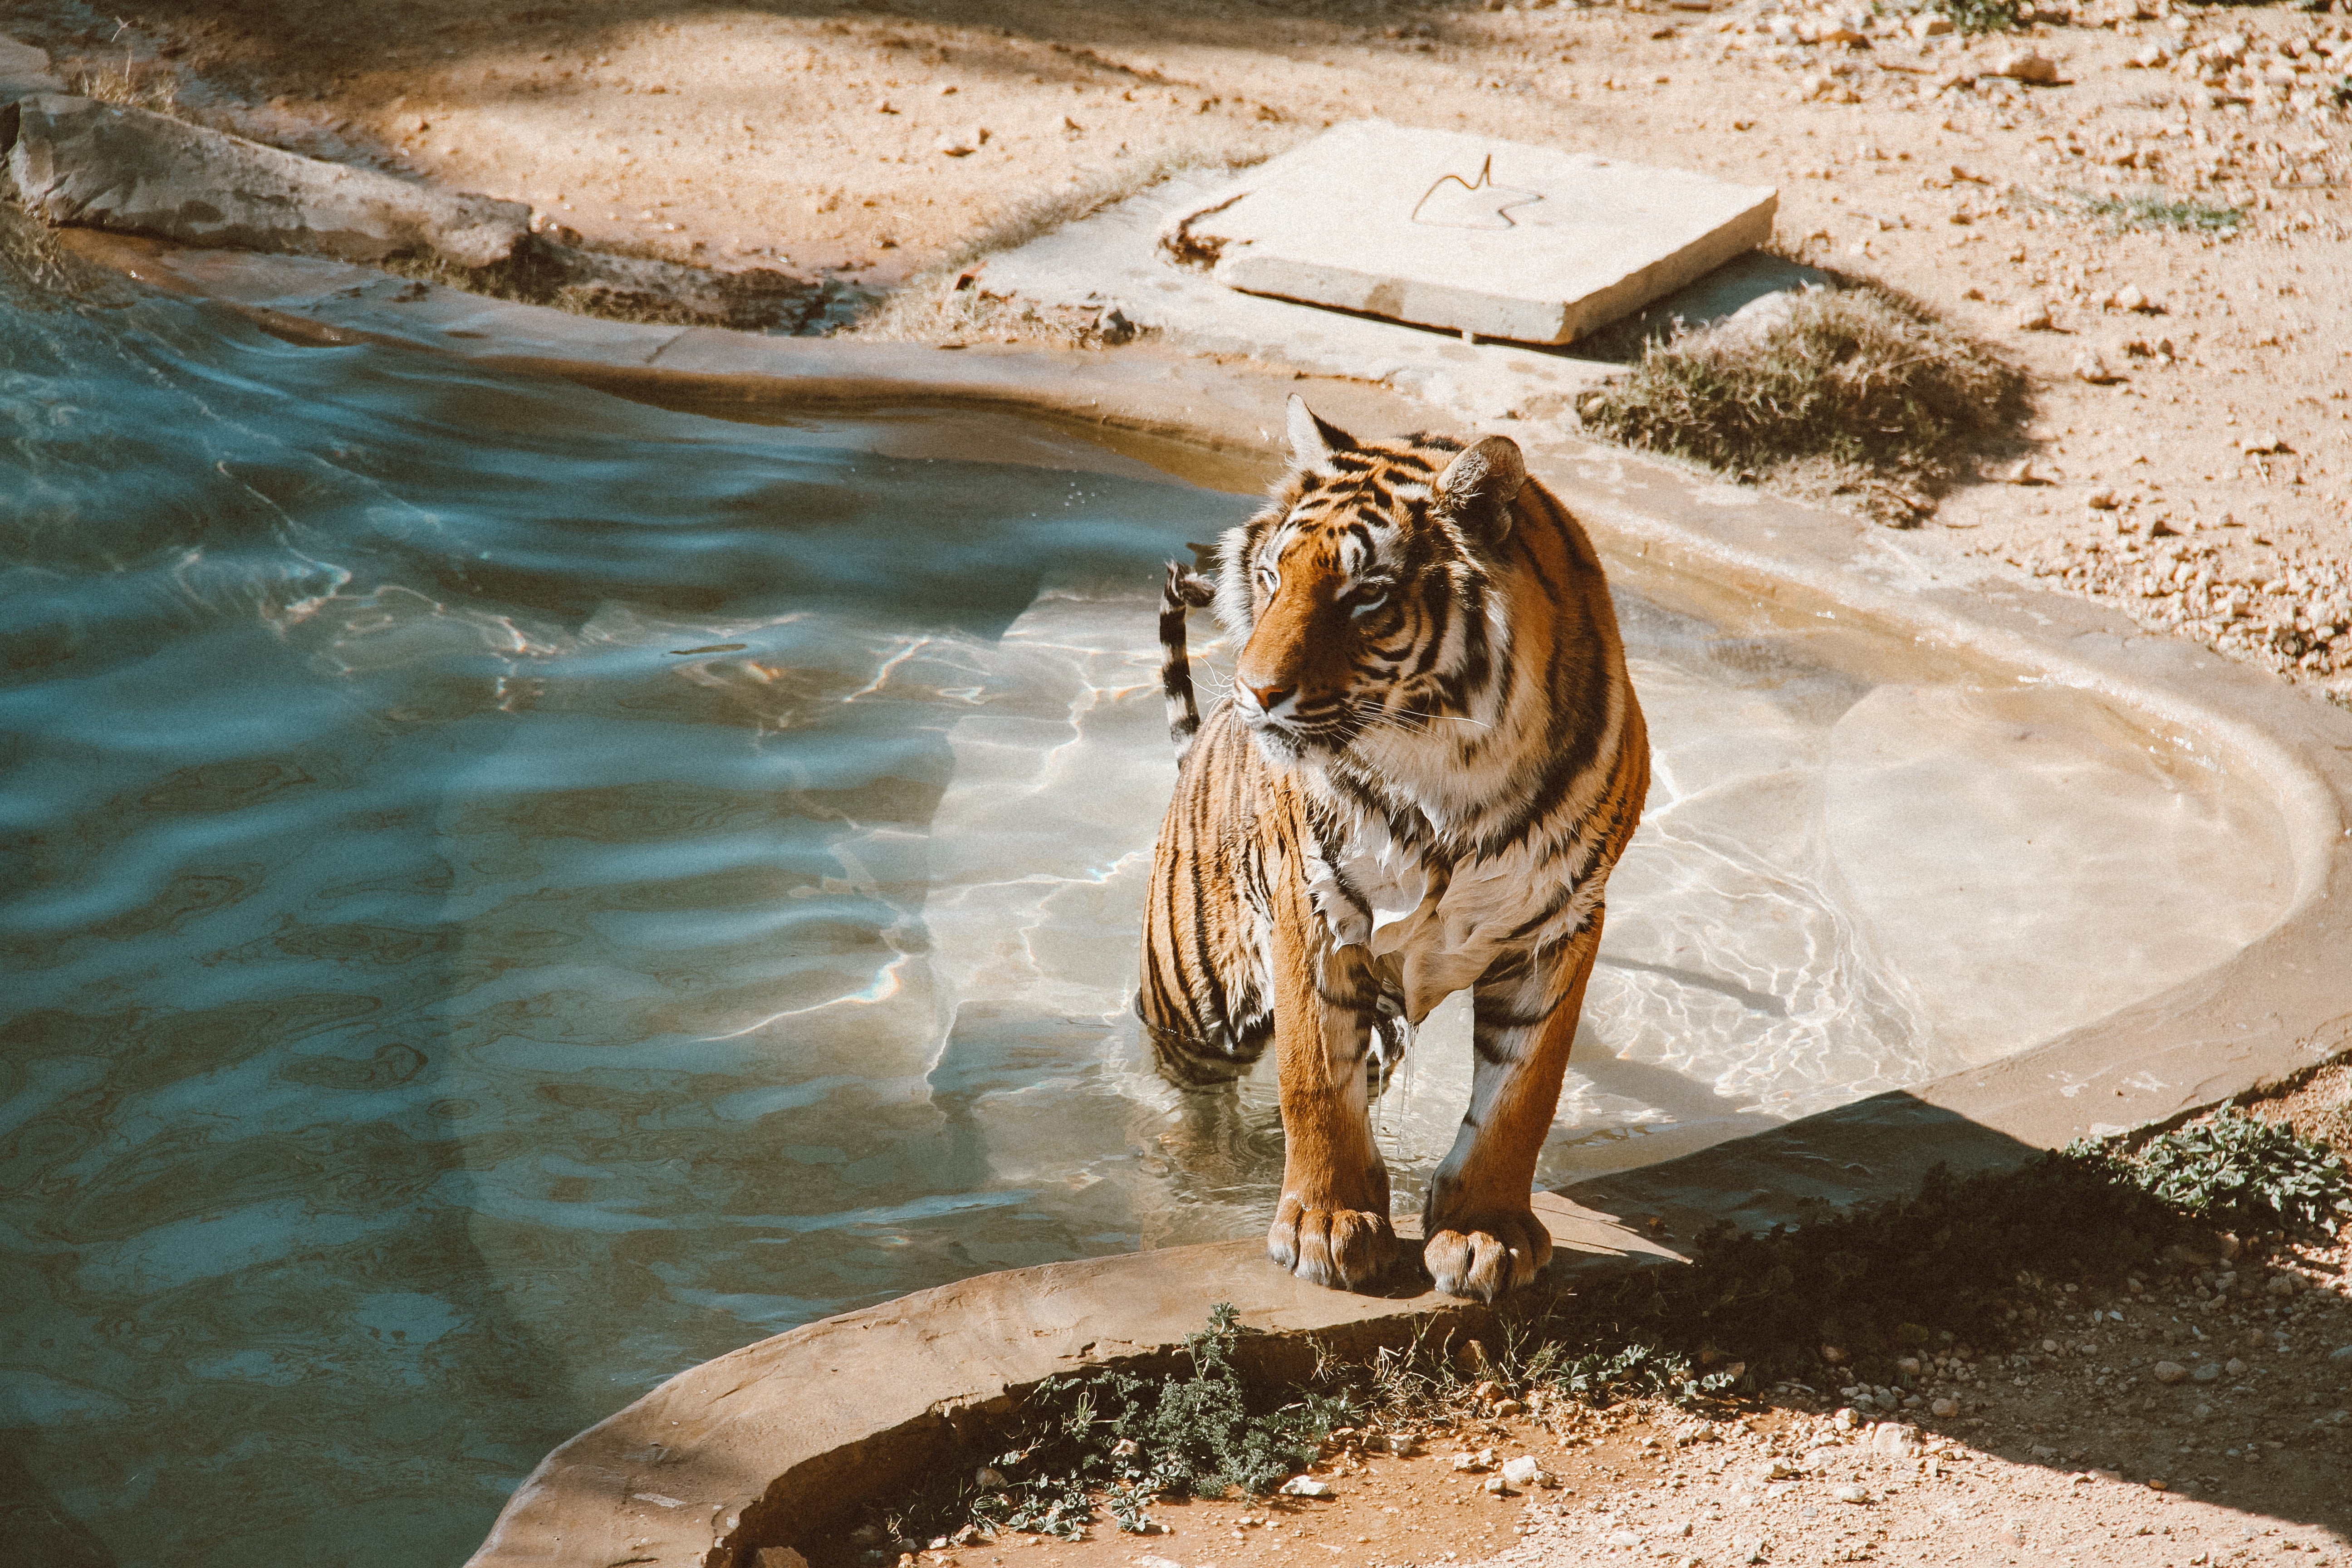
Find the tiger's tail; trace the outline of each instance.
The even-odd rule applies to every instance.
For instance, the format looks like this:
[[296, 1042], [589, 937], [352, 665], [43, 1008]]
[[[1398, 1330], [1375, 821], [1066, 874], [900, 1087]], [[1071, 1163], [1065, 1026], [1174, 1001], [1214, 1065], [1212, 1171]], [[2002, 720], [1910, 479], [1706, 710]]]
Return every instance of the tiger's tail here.
[[1186, 621], [1189, 609], [1207, 606], [1213, 601], [1214, 584], [1181, 563], [1169, 563], [1159, 628], [1162, 650], [1162, 684], [1168, 705], [1170, 735], [1181, 767], [1201, 724], [1190, 669]]

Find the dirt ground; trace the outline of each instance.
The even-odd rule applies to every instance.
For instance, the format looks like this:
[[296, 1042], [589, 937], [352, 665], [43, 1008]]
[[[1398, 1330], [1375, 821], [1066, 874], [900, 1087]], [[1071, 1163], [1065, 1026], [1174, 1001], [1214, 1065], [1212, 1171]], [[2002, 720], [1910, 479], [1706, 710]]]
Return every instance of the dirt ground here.
[[[2032, 427], [1946, 500], [1930, 524], [1967, 549], [2352, 700], [2352, 155], [2336, 85], [2352, 74], [2352, 16], [2296, 9], [2096, 0], [2006, 35], [1931, 37], [1904, 16], [1744, 0], [1576, 6], [1272, 0], [570, 0], [501, 8], [459, 0], [329, 7], [308, 0], [126, 0], [100, 14], [72, 0], [25, 0], [0, 12], [0, 28], [48, 48], [84, 90], [154, 104], [277, 144], [521, 200], [595, 243], [683, 260], [795, 267], [886, 289], [1082, 196], [1140, 188], [1169, 166], [1261, 158], [1339, 120], [1372, 115], [1703, 170], [1780, 188], [1780, 245], [1794, 256], [1907, 291], [2028, 366], [2036, 381]], [[1169, 1536], [943, 1549], [933, 1563], [1208, 1567], [1242, 1563], [1957, 1561], [2209, 1564], [2296, 1552], [2352, 1563], [2352, 1287], [2341, 1246], [2272, 1268], [2211, 1259], [2107, 1301], [2050, 1291], [2048, 1337], [2021, 1364], [1973, 1356], [1922, 1365], [1916, 1421], [1920, 1452], [1882, 1452], [1847, 1394], [1785, 1390], [1709, 1435], [1664, 1410], [1612, 1422], [1507, 1418], [1426, 1436], [1423, 1458], [1335, 1456], [1330, 1500], [1168, 1507]], [[2117, 227], [2098, 204], [2138, 194], [2242, 212], [2236, 229]], [[1534, 1456], [1559, 1483], [1496, 1497], [1457, 1455]], [[2051, 86], [1988, 74], [2021, 47], [2054, 63]], [[2213, 1382], [2158, 1380], [2163, 1360], [2223, 1368]]]

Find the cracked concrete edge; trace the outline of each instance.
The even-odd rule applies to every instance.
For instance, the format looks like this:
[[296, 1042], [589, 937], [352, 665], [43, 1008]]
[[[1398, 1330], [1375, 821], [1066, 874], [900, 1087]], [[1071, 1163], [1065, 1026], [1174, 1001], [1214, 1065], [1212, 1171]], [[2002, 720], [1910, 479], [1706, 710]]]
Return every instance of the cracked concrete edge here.
[[[2237, 956], [2161, 994], [2024, 1052], [1675, 1159], [1537, 1195], [1558, 1245], [1555, 1282], [1570, 1287], [1687, 1256], [1677, 1241], [1718, 1220], [1754, 1229], [1849, 1203], [1906, 1195], [1938, 1163], [1959, 1174], [2006, 1168], [2077, 1136], [2171, 1121], [2223, 1100], [2291, 1079], [2352, 1046], [2352, 716], [2181, 639], [2149, 635], [2115, 613], [1953, 561], [1927, 544], [1526, 422], [1504, 420], [1538, 472], [1590, 526], [1619, 576], [1665, 600], [1804, 632], [1834, 658], [1841, 638], [1863, 637], [1880, 657], [1969, 667], [1988, 681], [2051, 681], [2096, 694], [2154, 731], [2270, 785], [2296, 874], [2289, 913]], [[757, 1546], [806, 1540], [877, 1481], [950, 1455], [957, 1428], [1059, 1371], [1166, 1358], [1218, 1300], [1234, 1301], [1271, 1355], [1311, 1334], [1357, 1348], [1475, 1326], [1483, 1310], [1426, 1292], [1359, 1297], [1297, 1284], [1245, 1241], [1063, 1263], [978, 1277], [804, 1326], [689, 1369], [551, 1453], [509, 1500], [470, 1568], [641, 1563], [738, 1568]], [[1307, 373], [1153, 353], [961, 351], [631, 326], [417, 287], [371, 269], [311, 259], [198, 252], [82, 233], [71, 247], [160, 287], [215, 299], [291, 342], [397, 343], [702, 410], [995, 407], [1039, 416], [1181, 476], [1246, 489], [1276, 469], [1282, 404]], [[1336, 379], [1307, 385], [1321, 413], [1372, 434], [1428, 423], [1429, 407], [1385, 387]]]

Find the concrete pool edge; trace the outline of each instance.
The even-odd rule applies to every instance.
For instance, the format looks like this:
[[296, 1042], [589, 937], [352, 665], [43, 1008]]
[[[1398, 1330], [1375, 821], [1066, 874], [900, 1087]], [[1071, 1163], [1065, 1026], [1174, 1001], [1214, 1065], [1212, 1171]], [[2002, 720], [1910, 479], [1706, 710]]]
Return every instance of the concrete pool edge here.
[[[2159, 727], [2177, 726], [2272, 787], [2294, 866], [2295, 891], [2281, 923], [2228, 961], [2116, 1013], [2011, 1058], [1651, 1166], [1580, 1183], [1542, 1199], [1568, 1281], [1669, 1260], [1702, 1223], [1771, 1224], [1818, 1205], [1902, 1195], [1937, 1162], [1962, 1172], [2000, 1167], [2084, 1133], [2164, 1121], [2309, 1068], [2352, 1045], [2352, 983], [2343, 958], [2352, 922], [2352, 717], [2180, 639], [2146, 634], [2108, 611], [1950, 565], [1896, 536], [1516, 421], [1497, 422], [1528, 447], [1531, 465], [1593, 528], [1622, 574], [1689, 576], [1797, 619], [1858, 617], [1921, 648], [2106, 696]], [[939, 1453], [962, 1412], [992, 1406], [1057, 1370], [1163, 1355], [1224, 1299], [1256, 1329], [1391, 1342], [1438, 1318], [1474, 1321], [1478, 1310], [1435, 1297], [1357, 1298], [1297, 1286], [1241, 1241], [985, 1275], [797, 1329], [689, 1369], [550, 1454], [509, 1501], [474, 1563], [750, 1563], [757, 1545], [789, 1543], [858, 1494], [863, 1479]], [[765, 339], [700, 329], [628, 326], [436, 290], [345, 265], [114, 243], [75, 247], [151, 282], [221, 300], [284, 338], [317, 343], [395, 342], [665, 401], [785, 410], [988, 406], [1041, 416], [1107, 439], [1182, 442], [1242, 473], [1268, 468], [1293, 373], [1135, 353], [1092, 354]], [[1372, 432], [1470, 421], [1362, 384], [1317, 379], [1306, 387], [1322, 413]]]

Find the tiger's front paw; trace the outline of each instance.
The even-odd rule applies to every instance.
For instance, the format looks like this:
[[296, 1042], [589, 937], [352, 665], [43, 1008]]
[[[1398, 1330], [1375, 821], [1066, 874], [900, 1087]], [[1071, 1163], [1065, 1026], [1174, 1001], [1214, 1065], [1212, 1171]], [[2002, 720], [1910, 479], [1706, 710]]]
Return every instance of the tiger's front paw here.
[[1490, 1302], [1531, 1282], [1549, 1260], [1553, 1247], [1548, 1230], [1529, 1209], [1513, 1213], [1430, 1217], [1423, 1260], [1439, 1289], [1454, 1296]]
[[1396, 1253], [1396, 1237], [1388, 1215], [1361, 1209], [1312, 1206], [1296, 1194], [1284, 1194], [1268, 1234], [1268, 1252], [1273, 1260], [1309, 1282], [1328, 1287], [1352, 1289], [1371, 1285], [1391, 1266]]

